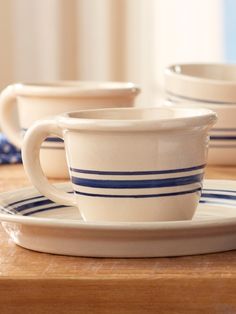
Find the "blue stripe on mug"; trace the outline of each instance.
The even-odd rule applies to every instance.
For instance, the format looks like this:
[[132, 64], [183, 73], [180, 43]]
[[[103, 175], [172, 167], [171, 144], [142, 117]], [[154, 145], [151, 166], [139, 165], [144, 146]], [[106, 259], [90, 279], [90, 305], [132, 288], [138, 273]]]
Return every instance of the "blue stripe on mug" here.
[[116, 195], [112, 194], [106, 195], [108, 194], [103, 194], [89, 193], [76, 191], [75, 193], [79, 195], [93, 197], [113, 198], [155, 198], [162, 197], [175, 196], [189, 194], [190, 194], [202, 191], [201, 190], [201, 188], [199, 188], [195, 189], [186, 191], [174, 192], [167, 193], [151, 194], [130, 195]]
[[161, 179], [139, 180], [104, 180], [92, 179], [73, 177], [71, 179], [73, 184], [77, 185], [91, 188], [114, 189], [137, 189], [154, 188], [173, 187], [187, 185], [196, 183], [200, 183], [203, 178], [203, 173], [189, 176], [173, 178]]
[[105, 175], [144, 175], [163, 174], [169, 174], [181, 172], [187, 172], [194, 171], [202, 169], [207, 165], [205, 164], [200, 165], [186, 168], [162, 170], [140, 171], [101, 171], [95, 170], [79, 169], [71, 167], [70, 166], [70, 170], [74, 172], [86, 174]]

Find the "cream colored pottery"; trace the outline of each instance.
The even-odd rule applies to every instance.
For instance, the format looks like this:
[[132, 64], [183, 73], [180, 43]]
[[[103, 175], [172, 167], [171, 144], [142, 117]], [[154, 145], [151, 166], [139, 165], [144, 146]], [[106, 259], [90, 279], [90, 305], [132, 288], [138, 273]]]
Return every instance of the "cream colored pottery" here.
[[[141, 90], [134, 83], [110, 82], [57, 81], [59, 82], [27, 83], [19, 83], [8, 86], [2, 93], [0, 97], [0, 124], [3, 131], [12, 143], [21, 148], [24, 134], [34, 121], [50, 116], [55, 115], [69, 111], [74, 111], [82, 109], [93, 109], [109, 107], [129, 107], [134, 105], [135, 98]], [[48, 177], [61, 178], [67, 178], [68, 174], [64, 150], [64, 142], [61, 140], [52, 136], [46, 139], [41, 149], [40, 156], [43, 169]]]
[[166, 98], [176, 105], [191, 107], [202, 107], [210, 109], [216, 112], [218, 116], [218, 121], [210, 133], [211, 137], [210, 148], [209, 152], [208, 163], [214, 165], [236, 165], [236, 65], [232, 64], [176, 64], [165, 69], [165, 80]]
[[[0, 194], [0, 221], [12, 241], [25, 248], [41, 252], [78, 256], [105, 257], [155, 257], [188, 255], [210, 253], [232, 250], [236, 249], [236, 181], [205, 180], [199, 205], [192, 220], [167, 222], [111, 223], [89, 223], [82, 220], [76, 207], [67, 207], [56, 204], [38, 193], [35, 189], [31, 187]], [[63, 191], [72, 191], [71, 184], [60, 184], [55, 186]]]
[[[203, 177], [204, 168], [207, 161], [208, 137], [208, 132], [216, 120], [216, 114], [206, 109], [156, 108], [121, 108], [119, 109], [108, 109], [74, 112], [62, 115], [46, 120], [37, 121], [27, 132], [24, 140], [22, 153], [25, 170], [34, 186], [43, 194], [59, 204], [77, 206], [84, 220], [89, 221], [154, 221], [191, 219], [196, 209], [200, 197]], [[39, 161], [39, 151], [44, 138], [54, 134], [64, 139], [69, 170], [74, 191], [73, 195], [61, 191], [50, 185], [44, 176]]]

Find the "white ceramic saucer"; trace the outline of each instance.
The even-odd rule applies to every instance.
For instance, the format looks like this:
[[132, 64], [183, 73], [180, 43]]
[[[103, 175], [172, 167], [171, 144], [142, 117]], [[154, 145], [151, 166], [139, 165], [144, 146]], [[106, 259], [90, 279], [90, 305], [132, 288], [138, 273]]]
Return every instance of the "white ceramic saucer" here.
[[[65, 207], [54, 203], [42, 196], [32, 187], [0, 194], [0, 219], [5, 230], [16, 244], [26, 248], [42, 252], [67, 255], [102, 257], [153, 257], [190, 255], [224, 251], [236, 249], [236, 181], [206, 180], [200, 203], [195, 216], [191, 221], [132, 223], [88, 223], [81, 220], [78, 210], [72, 207]], [[70, 185], [65, 183], [56, 185], [66, 191], [70, 191]]]

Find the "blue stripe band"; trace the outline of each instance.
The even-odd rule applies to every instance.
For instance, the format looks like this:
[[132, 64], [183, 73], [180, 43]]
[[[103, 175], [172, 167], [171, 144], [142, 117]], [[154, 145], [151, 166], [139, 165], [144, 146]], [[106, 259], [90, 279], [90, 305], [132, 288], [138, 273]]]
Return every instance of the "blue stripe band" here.
[[70, 170], [74, 172], [86, 174], [105, 175], [143, 175], [162, 174], [168, 174], [182, 172], [194, 171], [197, 170], [202, 169], [207, 165], [205, 164], [202, 165], [185, 168], [176, 169], [164, 170], [143, 171], [105, 171], [89, 170], [79, 169], [70, 167]]
[[[31, 198], [24, 199], [10, 203], [6, 206], [9, 207], [11, 207], [15, 205], [19, 204], [23, 202], [30, 201], [32, 200], [33, 202], [29, 203], [32, 205], [30, 206], [36, 206], [36, 204], [37, 204], [41, 201], [37, 202], [39, 201], [34, 202], [34, 201], [38, 199], [43, 198], [42, 202], [43, 200], [47, 200], [49, 205], [49, 203], [52, 203], [54, 202], [48, 199], [44, 199], [46, 198], [42, 195], [38, 195], [40, 196], [31, 197]], [[74, 192], [72, 191], [68, 191], [70, 192], [66, 192], [71, 194]], [[37, 206], [39, 206], [38, 204]]]
[[175, 192], [169, 193], [151, 194], [133, 195], [114, 195], [108, 194], [110, 195], [102, 194], [88, 193], [76, 191], [75, 193], [79, 195], [93, 197], [113, 198], [155, 198], [162, 197], [173, 196], [189, 194], [199, 192], [201, 191], [201, 188], [197, 188], [197, 189], [186, 191]]
[[72, 183], [76, 185], [81, 186], [92, 188], [116, 189], [132, 189], [153, 188], [157, 188], [170, 187], [186, 185], [202, 182], [200, 181], [204, 178], [202, 173], [190, 176], [173, 178], [162, 179], [142, 180], [102, 180], [82, 178], [72, 177]]
[[20, 212], [33, 207], [36, 207], [48, 205], [54, 203], [50, 200], [46, 199], [39, 201], [26, 204], [20, 205], [15, 210], [18, 212]]
[[49, 137], [44, 140], [47, 142], [56, 142], [59, 143], [57, 142], [62, 143], [65, 141], [63, 139], [56, 137]]
[[236, 200], [236, 195], [227, 195], [227, 196], [222, 194], [208, 193], [204, 193], [202, 196], [202, 197], [209, 198], [225, 199], [232, 200]]
[[210, 136], [210, 140], [236, 140], [236, 136]]
[[[64, 140], [58, 137], [49, 137], [47, 138], [43, 141], [50, 142], [58, 142], [63, 143], [64, 141]], [[24, 133], [28, 130], [26, 128], [22, 128], [22, 130]]]

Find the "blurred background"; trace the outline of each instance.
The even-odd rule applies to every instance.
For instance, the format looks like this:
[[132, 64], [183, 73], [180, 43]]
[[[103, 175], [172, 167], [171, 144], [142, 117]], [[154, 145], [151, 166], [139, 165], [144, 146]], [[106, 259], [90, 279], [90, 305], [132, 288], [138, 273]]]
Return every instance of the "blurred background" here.
[[234, 62], [236, 58], [236, 24], [235, 20], [236, 12], [236, 0], [100, 0], [0, 0], [0, 89], [11, 83], [19, 81], [75, 80], [101, 80], [132, 81], [141, 85], [143, 92], [138, 102], [149, 106], [153, 105], [158, 101], [163, 83], [163, 69], [168, 64], [182, 62]]

